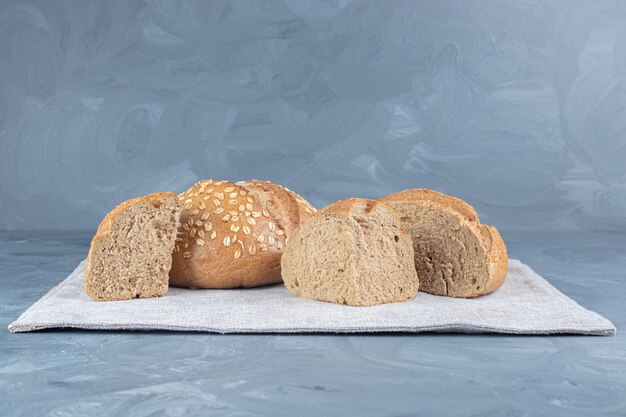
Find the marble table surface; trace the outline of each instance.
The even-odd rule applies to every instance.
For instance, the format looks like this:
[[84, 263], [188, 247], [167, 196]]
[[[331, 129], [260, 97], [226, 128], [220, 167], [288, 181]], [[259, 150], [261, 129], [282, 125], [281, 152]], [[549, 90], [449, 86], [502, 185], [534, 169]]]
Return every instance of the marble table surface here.
[[106, 332], [63, 330], [10, 334], [6, 326], [42, 295], [67, 276], [87, 253], [89, 234], [0, 232], [0, 328], [0, 400], [0, 416], [246, 416], [257, 415], [286, 416], [382, 415], [399, 416], [525, 416], [626, 415], [626, 313], [626, 234], [594, 233], [504, 233], [511, 257], [521, 259], [572, 299], [612, 320], [619, 332], [616, 337], [464, 335], [459, 334], [291, 335], [230, 335], [154, 332]]

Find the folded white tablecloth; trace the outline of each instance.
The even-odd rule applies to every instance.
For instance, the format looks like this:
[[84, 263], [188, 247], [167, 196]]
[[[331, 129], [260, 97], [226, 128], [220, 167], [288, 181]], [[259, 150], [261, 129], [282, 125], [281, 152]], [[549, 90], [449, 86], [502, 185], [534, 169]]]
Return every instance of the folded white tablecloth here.
[[509, 273], [503, 286], [493, 293], [476, 299], [459, 299], [429, 295], [421, 292], [412, 301], [368, 307], [353, 307], [298, 298], [290, 293], [282, 284], [248, 289], [220, 290], [201, 290], [170, 288], [167, 297], [109, 302], [96, 302], [89, 298], [82, 289], [84, 261], [63, 281], [22, 314], [9, 328], [11, 332], [24, 332], [50, 328], [73, 328], [107, 330], [160, 330], [232, 333], [283, 333], [316, 332], [350, 333], [361, 332], [422, 332], [427, 331], [477, 333], [538, 334], [561, 334], [614, 335], [616, 330], [611, 322], [594, 312], [587, 310], [557, 290], [527, 266], [516, 260], [509, 260]]

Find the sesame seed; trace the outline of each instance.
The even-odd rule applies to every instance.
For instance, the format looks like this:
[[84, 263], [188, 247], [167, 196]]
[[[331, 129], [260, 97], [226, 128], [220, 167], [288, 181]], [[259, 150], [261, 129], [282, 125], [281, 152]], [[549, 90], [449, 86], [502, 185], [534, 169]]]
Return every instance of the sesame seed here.
[[238, 210], [242, 212], [245, 211], [245, 207], [242, 203], [242, 205], [239, 205]]
[[189, 210], [190, 209], [191, 209], [193, 205], [194, 204], [190, 203], [185, 205], [185, 209]]
[[210, 213], [208, 212], [204, 212], [202, 216], [201, 217], [202, 220], [207, 220], [210, 215]]
[[275, 229], [275, 224], [273, 222], [269, 222], [268, 226], [270, 231], [274, 231]]
[[238, 239], [237, 235], [235, 234], [234, 233], [232, 240], [231, 238], [232, 243], [236, 243]]
[[285, 237], [285, 244], [287, 244], [289, 239], [288, 237]]
[[248, 193], [244, 190], [241, 190], [240, 193], [243, 197], [244, 196]]
[[195, 216], [195, 215], [199, 214], [200, 211], [197, 209], [194, 210], [189, 213], [193, 216]]
[[200, 229], [200, 231], [199, 229], [197, 233], [202, 239], [204, 236], [204, 230]]
[[189, 247], [189, 243], [187, 242], [185, 242], [183, 246], [185, 249]]
[[254, 225], [256, 224], [256, 220], [255, 219], [251, 217], [247, 217], [246, 220], [249, 224]]
[[268, 250], [266, 245], [265, 244], [261, 244], [260, 246], [259, 244], [260, 250], [264, 252]]
[[264, 235], [259, 235], [257, 239], [258, 242], [260, 243], [264, 242]]
[[276, 242], [274, 237], [272, 236], [268, 236], [268, 242], [270, 246], [273, 246]]
[[234, 258], [235, 260], [239, 259], [241, 255], [241, 251], [240, 250], [236, 250], [234, 254]]
[[238, 232], [240, 230], [240, 226], [239, 226], [235, 224], [231, 224], [230, 229], [230, 230], [234, 232]]
[[183, 252], [182, 257], [186, 259], [187, 259], [191, 257], [191, 253], [187, 251], [188, 252]]
[[216, 181], [214, 184], [217, 186], [221, 185], [221, 183], [222, 185], [224, 181]]
[[219, 206], [220, 204], [220, 203], [219, 199], [214, 199], [213, 201], [215, 206]]
[[240, 214], [237, 211], [233, 210], [229, 210], [228, 213], [232, 216], [237, 216]]
[[279, 229], [279, 230], [276, 231], [276, 234], [280, 236], [284, 235], [284, 231]]
[[213, 192], [213, 188], [209, 188], [204, 192], [207, 194], [211, 194]]
[[220, 213], [224, 212], [224, 208], [220, 207], [214, 210], [214, 214], [222, 214]]
[[228, 222], [226, 221], [230, 220], [231, 216], [228, 214], [226, 214], [222, 219], [223, 222]]
[[212, 232], [210, 237], [212, 240], [216, 238], [217, 234], [216, 230], [212, 230], [214, 231]]
[[185, 200], [185, 203], [188, 204], [193, 203], [193, 200], [189, 198]]
[[249, 254], [252, 256], [254, 256], [256, 253], [256, 247], [254, 246], [250, 246], [248, 250]]
[[247, 211], [245, 211], [245, 216], [249, 217], [250, 215], [251, 217], [251, 212]]
[[269, 212], [265, 209], [263, 209], [262, 212], [263, 216], [270, 218], [268, 217], [270, 217]]
[[206, 208], [206, 205], [204, 201], [201, 201], [199, 204], [199, 208], [203, 210], [207, 209]]
[[225, 247], [229, 247], [231, 243], [231, 240], [229, 236], [226, 236], [223, 240], [223, 244]]
[[250, 231], [251, 232], [249, 227], [247, 226], [243, 226], [243, 230], [244, 234], [249, 235], [250, 235]]
[[212, 229], [212, 223], [208, 222], [206, 223], [205, 223], [204, 227], [206, 231], [211, 231]]
[[246, 206], [247, 209], [251, 211], [253, 210], [253, 205], [251, 203], [247, 203]]
[[190, 227], [186, 222], [183, 226], [183, 228], [185, 231], [189, 231]]
[[235, 205], [239, 203], [238, 200], [234, 199], [232, 199], [228, 201], [228, 204], [231, 205]]
[[189, 226], [193, 226], [194, 220], [190, 218], [189, 218], [187, 222], [187, 223]]
[[215, 193], [215, 195], [218, 199], [223, 200], [224, 200], [224, 194], [222, 193]]
[[197, 220], [194, 224], [196, 225], [194, 226], [201, 227], [203, 226], [203, 223], [202, 222], [198, 220], [198, 222]]
[[233, 192], [229, 194], [229, 198], [234, 199], [238, 196], [238, 193], [237, 192]]
[[235, 189], [234, 187], [230, 186], [228, 188], [227, 186], [224, 190], [224, 192], [228, 193], [234, 191]]
[[276, 247], [277, 245], [277, 249], [279, 250], [282, 250], [283, 249], [283, 245], [282, 242], [278, 241]]
[[204, 246], [205, 242], [203, 239], [196, 239], [196, 241], [197, 245], [202, 246]]
[[246, 199], [249, 203], [253, 203], [253, 199], [251, 197], [247, 197]]
[[252, 212], [251, 215], [252, 213], [252, 217], [258, 218], [261, 217], [261, 212], [255, 211], [257, 212]]
[[196, 229], [194, 229], [192, 228], [189, 233], [189, 234], [192, 239], [194, 237], [196, 233]]

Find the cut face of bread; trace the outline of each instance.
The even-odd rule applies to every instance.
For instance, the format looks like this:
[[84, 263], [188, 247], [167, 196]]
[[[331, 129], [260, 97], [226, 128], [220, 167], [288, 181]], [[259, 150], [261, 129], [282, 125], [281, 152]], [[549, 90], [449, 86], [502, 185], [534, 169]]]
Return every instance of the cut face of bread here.
[[393, 207], [400, 216], [403, 228], [410, 232], [413, 242], [415, 261], [415, 267], [420, 278], [420, 290], [433, 294], [457, 297], [476, 297], [493, 291], [501, 285], [506, 275], [508, 264], [505, 246], [496, 229], [490, 226], [480, 224], [476, 213], [471, 206], [458, 199], [428, 190], [410, 190], [385, 197], [380, 200]]
[[410, 238], [401, 228], [399, 219], [392, 209], [379, 202], [362, 199], [348, 199], [329, 206], [301, 226], [289, 241], [281, 262], [284, 282], [288, 289], [295, 294], [305, 298], [356, 306], [365, 306], [409, 300], [416, 295], [419, 285], [417, 275], [412, 262], [413, 254]]
[[107, 215], [101, 224], [92, 242], [88, 257], [85, 274], [84, 288], [88, 295], [100, 301], [125, 300], [140, 297], [156, 297], [166, 295], [168, 288], [168, 278], [180, 212], [177, 195], [173, 193], [157, 193], [124, 202]]

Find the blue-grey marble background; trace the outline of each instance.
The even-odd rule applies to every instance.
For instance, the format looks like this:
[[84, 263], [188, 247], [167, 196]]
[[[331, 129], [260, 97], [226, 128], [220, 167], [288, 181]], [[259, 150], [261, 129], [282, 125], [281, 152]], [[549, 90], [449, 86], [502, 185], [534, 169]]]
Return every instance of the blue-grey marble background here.
[[298, 191], [318, 207], [348, 196], [376, 197], [405, 188], [428, 187], [465, 198], [477, 208], [483, 220], [505, 230], [626, 230], [626, 2], [616, 1], [529, 0], [523, 1], [302, 1], [0, 1], [0, 229], [94, 229], [107, 211], [126, 198], [161, 190], [181, 191], [200, 178], [270, 179]]

